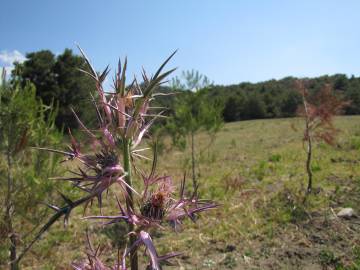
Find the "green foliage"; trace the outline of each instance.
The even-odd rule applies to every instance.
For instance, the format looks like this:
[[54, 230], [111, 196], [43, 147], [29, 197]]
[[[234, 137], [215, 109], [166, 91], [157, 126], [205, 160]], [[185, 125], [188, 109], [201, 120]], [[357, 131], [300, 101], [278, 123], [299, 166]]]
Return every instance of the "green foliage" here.
[[173, 104], [173, 109], [172, 116], [167, 123], [167, 129], [173, 136], [174, 142], [179, 145], [185, 146], [186, 140], [183, 138], [202, 129], [203, 129], [209, 132], [217, 132], [222, 124], [222, 118], [221, 114], [222, 110], [222, 104], [219, 99], [211, 99], [207, 93], [206, 88], [210, 86], [210, 81], [206, 76], [202, 75], [197, 71], [190, 71], [182, 72], [182, 78], [175, 77], [172, 82], [172, 87], [176, 92], [181, 91], [177, 96]]
[[192, 71], [186, 70], [188, 71], [182, 71], [181, 76], [181, 78], [177, 77], [173, 78], [172, 81], [172, 87], [175, 89], [188, 90], [193, 91], [195, 92], [199, 90], [207, 87], [213, 84], [208, 77], [204, 75], [199, 73], [199, 71], [191, 70]]
[[268, 165], [266, 161], [263, 160], [259, 162], [259, 163], [253, 170], [254, 176], [255, 174], [256, 179], [261, 181], [265, 177], [268, 167]]
[[281, 155], [279, 154], [274, 154], [269, 157], [269, 161], [273, 162], [277, 162], [281, 161]]
[[321, 250], [319, 254], [319, 259], [321, 264], [325, 267], [332, 266], [338, 269], [339, 266], [340, 268], [340, 262], [339, 258], [335, 256], [333, 252], [329, 250]]
[[311, 164], [311, 168], [312, 172], [315, 172], [313, 173], [321, 171], [321, 169], [320, 165], [316, 162], [315, 162]]
[[360, 136], [352, 136], [350, 139], [350, 145], [351, 149], [360, 150]]
[[228, 98], [225, 102], [223, 113], [223, 117], [225, 121], [230, 122], [239, 120], [239, 119], [243, 118], [244, 113], [244, 109], [240, 108], [244, 108], [245, 100], [245, 96], [241, 93], [237, 94], [239, 95], [234, 95]]
[[37, 90], [36, 95], [41, 98], [45, 105], [49, 106], [54, 103], [59, 105], [59, 110], [56, 119], [56, 125], [60, 128], [64, 126], [72, 128], [77, 126], [77, 123], [69, 109], [70, 106], [76, 106], [77, 112], [80, 117], [85, 120], [91, 119], [91, 114], [89, 98], [89, 91], [95, 90], [90, 78], [78, 69], [83, 68], [83, 60], [80, 56], [74, 55], [70, 49], [65, 49], [64, 52], [56, 57], [51, 51], [45, 50], [26, 54], [27, 59], [23, 64], [16, 63], [13, 73], [13, 81], [20, 81], [23, 87], [29, 81], [33, 83]]
[[237, 264], [236, 258], [230, 254], [227, 254], [223, 262], [223, 265], [228, 269], [232, 269], [236, 268]]
[[[180, 78], [175, 78], [172, 82], [173, 90], [166, 87], [161, 87], [161, 90], [168, 93], [177, 89], [203, 89], [205, 96], [212, 100], [217, 99], [223, 104], [223, 110], [222, 115], [225, 122], [264, 118], [275, 118], [292, 117], [296, 116], [298, 106], [302, 103], [301, 96], [295, 87], [296, 77], [287, 77], [279, 80], [272, 80], [256, 83], [242, 83], [234, 85], [219, 85], [207, 84], [200, 80], [201, 87], [195, 87], [192, 79], [190, 83], [182, 82]], [[309, 84], [309, 91], [313, 96], [320, 91], [321, 87], [325, 84], [329, 84], [333, 86], [336, 94], [352, 102], [344, 110], [344, 114], [360, 114], [360, 78], [352, 76], [350, 78], [342, 74], [336, 74], [331, 76], [324, 76], [313, 78], [306, 78]], [[174, 107], [174, 98], [166, 96], [158, 100], [158, 104], [165, 107], [170, 107], [173, 113]], [[195, 72], [191, 72], [183, 73], [183, 80], [190, 76], [203, 78]], [[183, 95], [178, 95], [177, 100], [181, 99]], [[205, 82], [209, 82], [208, 78]]]
[[185, 136], [190, 134], [192, 132], [196, 132], [203, 129], [209, 132], [216, 132], [220, 128], [222, 123], [221, 112], [222, 107], [220, 103], [215, 101], [210, 101], [206, 96], [203, 91], [200, 90], [194, 93], [192, 92], [187, 92], [183, 93], [181, 98], [177, 99], [174, 109], [174, 116], [170, 119], [168, 123], [168, 127], [172, 134], [176, 132], [179, 135]]
[[173, 114], [167, 124], [167, 130], [172, 136], [174, 144], [180, 146], [184, 149], [186, 145], [186, 138], [190, 136], [191, 146], [191, 162], [193, 185], [197, 187], [196, 178], [196, 157], [194, 135], [200, 130], [204, 130], [213, 136], [211, 141], [213, 141], [215, 135], [220, 129], [223, 123], [222, 116], [223, 106], [219, 99], [208, 97], [205, 87], [209, 86], [210, 82], [208, 78], [192, 70], [192, 71], [183, 72], [183, 81], [177, 77], [173, 80], [173, 88], [176, 90], [181, 90], [184, 92], [178, 95], [181, 97], [174, 101]]
[[[295, 81], [298, 79], [294, 77], [287, 77], [280, 80], [272, 80], [256, 83], [243, 83], [225, 86], [221, 85], [214, 85], [207, 88], [207, 96], [219, 98], [223, 102], [224, 106], [223, 116], [225, 122], [253, 119], [266, 118], [274, 118], [291, 117], [296, 116], [296, 111], [299, 104], [301, 104], [301, 97], [295, 87]], [[346, 114], [360, 114], [360, 77], [348, 77], [342, 74], [337, 74], [332, 76], [323, 76], [315, 78], [308, 78], [309, 84], [309, 91], [314, 94], [318, 92], [324, 84], [329, 84], [333, 86], [337, 94], [343, 95], [345, 100], [350, 100], [352, 104], [344, 109]]]
[[355, 259], [354, 262], [354, 267], [352, 268], [356, 269], [360, 269], [360, 246], [355, 246], [353, 249], [353, 255]]
[[243, 113], [245, 119], [261, 119], [266, 117], [266, 106], [263, 100], [256, 94], [250, 94], [247, 98], [244, 104]]
[[[0, 89], [1, 100], [0, 117], [1, 135], [0, 145], [2, 162], [6, 161], [6, 155], [10, 155], [12, 159], [12, 177], [18, 181], [19, 189], [17, 189], [16, 200], [19, 205], [18, 209], [22, 211], [24, 215], [31, 219], [34, 213], [30, 209], [33, 205], [42, 200], [45, 195], [54, 185], [45, 180], [54, 172], [55, 157], [47, 155], [38, 151], [34, 151], [27, 146], [33, 146], [56, 145], [61, 139], [60, 133], [56, 132], [54, 122], [57, 111], [45, 106], [36, 97], [35, 87], [28, 82], [23, 89], [18, 85], [13, 86], [7, 85], [3, 85]], [[5, 177], [7, 169], [6, 166], [1, 166], [0, 169], [3, 170], [1, 176]]]
[[55, 124], [55, 119], [57, 111], [43, 104], [36, 96], [36, 91], [34, 85], [28, 82], [23, 88], [18, 84], [10, 84], [4, 80], [0, 86], [0, 195], [0, 203], [5, 206], [0, 214], [1, 218], [0, 227], [0, 246], [3, 248], [9, 248], [9, 243], [7, 242], [8, 234], [17, 232], [20, 238], [31, 229], [31, 227], [39, 221], [47, 210], [43, 207], [39, 207], [39, 203], [53, 195], [55, 184], [47, 180], [54, 172], [57, 159], [52, 155], [49, 157], [46, 153], [42, 153], [38, 151], [33, 151], [29, 146], [57, 145], [61, 139], [61, 135], [56, 131]]
[[282, 189], [284, 190], [279, 191], [275, 196], [271, 198], [271, 201], [268, 206], [264, 208], [264, 212], [265, 216], [270, 220], [268, 221], [273, 221], [279, 224], [294, 223], [298, 223], [308, 219], [308, 216], [305, 208], [303, 204], [301, 196], [301, 192], [293, 187], [286, 187]]

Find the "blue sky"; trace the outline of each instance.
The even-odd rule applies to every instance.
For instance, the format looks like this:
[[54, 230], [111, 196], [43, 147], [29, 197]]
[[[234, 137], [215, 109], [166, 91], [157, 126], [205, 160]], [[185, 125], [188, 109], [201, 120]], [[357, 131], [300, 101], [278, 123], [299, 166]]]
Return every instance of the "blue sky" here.
[[296, 1], [278, 0], [244, 0], [133, 0], [129, 1], [115, 0], [100, 1], [90, 0], [65, 0], [59, 1], [39, 0], [5, 1], [1, 3], [0, 19], [1, 31], [0, 54], [0, 65], [9, 67], [13, 59], [22, 60], [25, 53], [47, 48], [59, 54], [66, 48], [71, 48], [77, 52], [75, 42], [79, 43], [91, 59], [96, 69], [102, 69], [109, 63], [114, 70], [118, 57], [128, 56], [130, 75], [135, 74], [143, 67], [151, 74], [174, 49], [180, 49], [168, 67], [178, 67], [180, 71], [195, 68], [218, 84], [231, 84], [246, 81], [256, 82], [274, 78], [278, 79], [287, 76], [316, 76], [326, 74], [342, 73], [360, 75], [360, 15], [360, 1], [300, 0]]

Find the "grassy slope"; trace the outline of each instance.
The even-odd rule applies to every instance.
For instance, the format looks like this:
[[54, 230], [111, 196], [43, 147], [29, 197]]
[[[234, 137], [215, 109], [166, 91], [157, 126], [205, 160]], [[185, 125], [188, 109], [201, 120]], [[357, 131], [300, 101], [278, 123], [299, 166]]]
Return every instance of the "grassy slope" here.
[[[335, 219], [332, 211], [337, 211], [340, 207], [351, 206], [360, 213], [360, 117], [341, 117], [336, 119], [336, 126], [342, 130], [335, 148], [322, 144], [317, 146], [314, 153], [314, 179], [318, 194], [310, 197], [305, 208], [301, 204], [305, 182], [304, 166], [305, 156], [301, 140], [303, 122], [299, 119], [281, 119], [248, 121], [226, 124], [208, 151], [209, 138], [204, 134], [200, 134], [196, 137], [198, 149], [203, 152], [198, 166], [201, 197], [212, 198], [222, 204], [219, 209], [201, 217], [196, 225], [186, 222], [184, 232], [178, 234], [166, 232], [156, 237], [160, 252], [172, 250], [186, 252], [177, 262], [184, 269], [317, 269], [355, 265], [360, 258], [360, 219], [348, 221]], [[79, 257], [84, 249], [83, 243], [85, 222], [79, 219], [80, 215], [72, 217], [72, 222], [68, 230], [64, 230], [60, 224], [47, 235], [26, 258], [25, 263], [30, 266], [23, 269], [66, 269], [72, 259]], [[175, 150], [165, 151], [160, 159], [158, 171], [174, 176], [175, 181], [181, 179], [189, 153]], [[105, 250], [111, 249], [110, 241], [104, 234], [100, 234]], [[95, 231], [101, 231], [93, 222], [90, 228]], [[295, 126], [298, 130], [294, 131], [290, 125]]]

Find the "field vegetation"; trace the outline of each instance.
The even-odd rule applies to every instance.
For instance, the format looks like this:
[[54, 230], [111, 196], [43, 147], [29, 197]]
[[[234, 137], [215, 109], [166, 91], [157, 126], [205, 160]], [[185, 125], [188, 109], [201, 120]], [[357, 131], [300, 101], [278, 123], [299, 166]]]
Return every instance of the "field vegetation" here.
[[[352, 115], [359, 113], [360, 79], [339, 74], [300, 81], [292, 77], [255, 84], [244, 83], [234, 86], [216, 86], [206, 77], [195, 71], [183, 72], [183, 80], [175, 77], [171, 88], [162, 83], [175, 69], [164, 68], [174, 53], [150, 77], [143, 70], [142, 81], [126, 81], [127, 59], [117, 67], [112, 92], [105, 91], [103, 84], [109, 72], [108, 66], [99, 74], [81, 49], [82, 58], [68, 50], [56, 57], [49, 51], [32, 52], [24, 63], [16, 65], [9, 82], [4, 72], [0, 88], [0, 181], [0, 202], [3, 206], [0, 222], [0, 267], [13, 270], [28, 269], [125, 270], [127, 265], [133, 270], [175, 268], [190, 269], [360, 269], [360, 116]], [[347, 116], [334, 116], [342, 112]]]
[[[183, 269], [360, 269], [360, 223], [358, 218], [345, 219], [339, 218], [335, 215], [341, 208], [351, 207], [359, 213], [360, 183], [360, 128], [358, 116], [336, 117], [335, 124], [341, 130], [334, 148], [321, 142], [316, 151], [313, 165], [315, 193], [310, 195], [305, 205], [302, 202], [307, 179], [304, 163], [306, 158], [301, 139], [303, 134], [293, 130], [292, 125], [301, 130], [304, 124], [301, 118], [245, 121], [226, 124], [218, 134], [212, 148], [204, 150], [199, 158], [198, 178], [201, 196], [221, 202], [221, 207], [200, 218], [196, 225], [186, 224], [192, 228], [181, 234], [160, 234], [153, 237], [160, 251], [184, 251], [183, 255], [174, 261]], [[116, 233], [118, 225], [103, 227], [96, 222], [90, 223], [81, 219], [83, 212], [79, 209], [73, 216], [67, 228], [60, 222], [52, 228], [24, 259], [24, 269], [70, 269], [70, 262], [82, 257], [85, 250], [85, 228], [98, 236], [94, 244], [100, 244], [104, 259], [114, 259], [111, 250], [118, 245], [124, 245], [125, 239]], [[159, 157], [159, 169], [172, 176], [180, 182], [189, 156], [187, 152], [171, 149], [171, 141], [168, 137], [163, 155]], [[196, 138], [199, 143], [199, 151], [208, 145], [209, 136], [199, 133]], [[104, 212], [115, 208], [111, 205], [104, 205]]]

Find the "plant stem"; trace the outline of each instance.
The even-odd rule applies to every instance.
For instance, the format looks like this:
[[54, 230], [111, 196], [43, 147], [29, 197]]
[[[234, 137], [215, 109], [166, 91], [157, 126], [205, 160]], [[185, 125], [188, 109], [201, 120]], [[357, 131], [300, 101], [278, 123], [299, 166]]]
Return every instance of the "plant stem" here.
[[191, 133], [191, 146], [192, 162], [192, 177], [194, 190], [196, 190], [197, 184], [196, 174], [195, 167], [195, 153], [194, 136], [194, 130], [192, 130]]
[[[12, 167], [11, 154], [10, 141], [8, 143], [6, 155], [7, 159], [7, 171], [8, 169], [7, 178], [7, 190], [5, 206], [5, 217], [4, 219], [6, 224], [10, 242], [9, 252], [10, 270], [18, 270], [19, 268], [18, 262], [16, 261], [17, 243], [16, 235], [14, 231], [12, 219], [13, 211], [13, 206], [12, 197], [14, 190], [14, 180], [11, 174]], [[8, 135], [9, 141], [11, 137], [11, 129], [9, 126]]]
[[17, 258], [16, 251], [17, 253], [17, 237], [15, 233], [13, 231], [10, 236], [10, 246], [11, 244], [9, 251], [10, 249], [10, 270], [18, 270], [19, 268], [18, 261], [16, 260]]
[[[124, 140], [123, 159], [124, 157], [124, 169], [126, 173], [125, 180], [128, 185], [132, 187], [131, 163], [130, 149], [131, 141], [129, 140]], [[130, 253], [130, 262], [131, 270], [138, 270], [138, 262], [137, 251], [134, 247]], [[128, 227], [129, 237], [129, 246], [130, 248], [137, 239], [136, 235], [132, 233], [135, 229], [133, 224], [129, 223]], [[126, 203], [129, 208], [134, 209], [132, 189], [128, 188], [127, 188], [127, 192]]]
[[309, 115], [306, 98], [305, 99], [305, 95], [303, 92], [302, 98], [305, 111], [305, 136], [307, 143], [307, 149], [306, 151], [307, 153], [306, 168], [308, 176], [308, 184], [306, 193], [304, 201], [306, 200], [307, 195], [311, 193], [312, 187], [312, 172], [311, 168], [312, 152], [312, 136], [311, 132]]
[[306, 168], [308, 176], [308, 183], [307, 190], [307, 194], [311, 193], [312, 187], [312, 172], [311, 168], [312, 152], [312, 142], [310, 134], [308, 134], [307, 147], [307, 155]]

